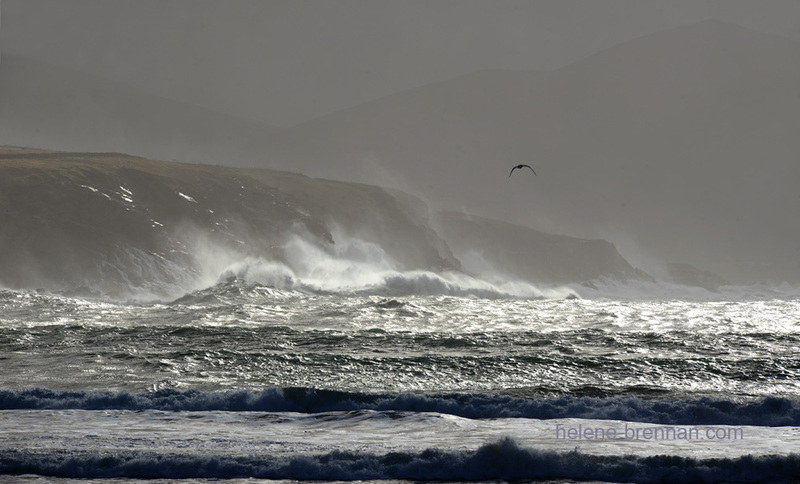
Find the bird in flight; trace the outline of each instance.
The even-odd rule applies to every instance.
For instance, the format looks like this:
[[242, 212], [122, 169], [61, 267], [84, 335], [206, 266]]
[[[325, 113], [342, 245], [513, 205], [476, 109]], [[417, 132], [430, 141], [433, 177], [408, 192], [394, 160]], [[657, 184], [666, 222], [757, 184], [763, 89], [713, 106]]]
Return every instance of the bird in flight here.
[[535, 170], [534, 172], [533, 168], [526, 164], [520, 164], [512, 168], [511, 172], [509, 173], [509, 177], [510, 177], [514, 170], [517, 169], [521, 169], [526, 167], [528, 168], [536, 175]]

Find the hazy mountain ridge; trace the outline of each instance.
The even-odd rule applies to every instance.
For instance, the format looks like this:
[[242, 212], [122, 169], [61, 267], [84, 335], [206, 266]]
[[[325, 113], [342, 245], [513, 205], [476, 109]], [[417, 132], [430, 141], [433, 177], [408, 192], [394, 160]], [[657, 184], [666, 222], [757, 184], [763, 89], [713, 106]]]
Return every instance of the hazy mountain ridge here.
[[233, 117], [201, 107], [155, 96], [123, 83], [112, 81], [64, 67], [53, 65], [3, 52], [0, 70], [0, 145], [31, 146], [70, 151], [107, 151], [133, 153], [156, 158], [209, 163], [219, 160], [226, 163], [251, 164], [264, 153], [263, 140], [278, 129], [259, 122]]
[[[68, 153], [16, 148], [0, 148], [0, 280], [6, 287], [69, 290], [77, 288], [116, 296], [139, 292], [165, 297], [214, 282], [228, 270], [233, 276], [260, 269], [241, 265], [243, 261], [258, 259], [268, 266], [273, 262], [306, 267], [321, 253], [347, 272], [357, 272], [367, 265], [402, 271], [460, 272], [463, 264], [451, 252], [448, 243], [434, 231], [423, 202], [405, 194], [375, 186], [310, 178], [294, 173], [156, 161], [113, 153]], [[605, 241], [583, 241], [581, 247], [564, 248], [571, 239], [551, 235], [552, 249], [536, 254], [562, 270], [537, 278], [535, 273], [520, 274], [532, 282], [567, 283], [602, 277], [625, 278], [638, 273]], [[306, 273], [325, 278], [328, 265], [309, 267]], [[573, 271], [576, 260], [581, 260], [581, 268]]]

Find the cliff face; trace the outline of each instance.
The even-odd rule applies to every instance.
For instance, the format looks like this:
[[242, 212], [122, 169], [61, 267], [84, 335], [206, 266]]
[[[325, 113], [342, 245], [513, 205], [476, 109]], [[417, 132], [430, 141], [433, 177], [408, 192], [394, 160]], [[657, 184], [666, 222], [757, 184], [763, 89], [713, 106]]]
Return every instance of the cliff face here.
[[285, 260], [287, 240], [298, 236], [312, 245], [327, 249], [347, 240], [357, 240], [378, 252], [377, 256], [397, 270], [429, 268], [459, 269], [459, 264], [424, 219], [405, 206], [406, 202], [375, 186], [315, 179], [291, 173], [164, 162], [111, 153], [67, 153], [1, 148], [0, 161], [0, 283], [8, 287], [64, 290], [84, 286], [103, 294], [124, 295], [133, 288], [158, 296], [173, 296], [215, 277], [232, 261], [253, 256], [276, 261]]
[[636, 280], [652, 280], [648, 275], [630, 265], [609, 242], [542, 233], [528, 228], [500, 221], [451, 212], [440, 212], [435, 217], [437, 228], [458, 258], [462, 261], [465, 270], [486, 276], [499, 275], [503, 277], [542, 283], [559, 284], [574, 282], [588, 282], [601, 278], [609, 278], [621, 281]]

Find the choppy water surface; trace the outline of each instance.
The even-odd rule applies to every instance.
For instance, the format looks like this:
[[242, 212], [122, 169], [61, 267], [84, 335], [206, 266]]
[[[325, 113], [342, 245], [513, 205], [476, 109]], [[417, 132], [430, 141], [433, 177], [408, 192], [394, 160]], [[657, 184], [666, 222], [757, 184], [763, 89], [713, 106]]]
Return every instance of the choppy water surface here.
[[88, 301], [34, 293], [2, 293], [0, 331], [3, 359], [2, 386], [8, 388], [35, 386], [60, 389], [147, 391], [156, 388], [192, 388], [210, 391], [244, 387], [311, 386], [361, 392], [449, 391], [542, 392], [594, 392], [600, 395], [624, 392], [703, 392], [738, 395], [796, 394], [800, 389], [800, 302], [793, 300], [730, 302], [475, 299], [439, 296], [402, 298], [322, 296], [282, 292], [256, 287], [225, 287], [218, 294], [184, 298], [169, 304], [130, 305]]
[[[618, 473], [632, 465], [642, 471], [633, 480], [655, 480], [670, 468], [682, 469], [676, 476], [704, 480], [691, 462], [661, 463], [640, 460], [656, 454], [717, 457], [753, 452], [779, 461], [791, 471], [800, 469], [796, 454], [800, 434], [800, 300], [790, 297], [733, 301], [625, 299], [530, 299], [438, 296], [350, 296], [283, 291], [231, 281], [171, 302], [142, 304], [95, 301], [34, 292], [0, 291], [0, 470], [5, 473], [89, 477], [388, 479], [534, 478], [631, 480]], [[638, 446], [624, 439], [577, 449], [611, 459], [604, 473], [593, 473], [582, 454], [562, 454], [577, 445], [553, 433], [555, 421], [565, 425], [693, 425], [747, 426], [752, 440], [730, 447], [645, 442]], [[527, 472], [525, 466], [506, 469], [487, 457], [500, 453], [548, 473]], [[211, 455], [228, 459], [222, 467], [208, 463]], [[117, 456], [103, 463], [100, 454]], [[622, 455], [640, 455], [628, 463]]]

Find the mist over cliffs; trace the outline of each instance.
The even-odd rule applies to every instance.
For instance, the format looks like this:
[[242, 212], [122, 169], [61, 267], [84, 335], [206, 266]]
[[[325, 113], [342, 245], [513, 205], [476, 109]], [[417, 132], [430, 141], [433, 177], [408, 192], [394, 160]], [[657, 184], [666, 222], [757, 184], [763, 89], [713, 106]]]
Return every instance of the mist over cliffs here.
[[476, 273], [507, 279], [527, 280], [553, 284], [569, 282], [588, 282], [603, 277], [613, 277], [622, 282], [652, 280], [651, 276], [630, 266], [611, 243], [601, 240], [594, 240], [549, 234], [501, 221], [455, 212], [438, 212], [434, 219], [434, 225], [446, 240], [466, 270]]
[[[562, 284], [608, 278], [623, 280], [640, 276], [608, 242], [573, 239], [541, 234], [552, 247], [535, 246], [536, 254], [519, 253], [531, 242], [521, 233], [502, 246], [473, 247], [494, 262], [535, 260], [556, 270], [513, 274], [493, 287], [478, 274], [489, 266], [467, 269], [450, 247], [455, 240], [462, 254], [469, 252], [465, 243], [481, 243], [482, 227], [462, 226], [439, 233], [433, 228], [455, 219], [446, 213], [433, 221], [424, 202], [401, 192], [370, 185], [317, 179], [287, 172], [165, 162], [112, 153], [76, 153], [0, 147], [0, 284], [13, 288], [39, 288], [110, 297], [173, 297], [232, 278], [243, 278], [272, 287], [317, 291], [399, 293], [497, 292], [505, 281], [526, 281], [531, 284]], [[527, 229], [490, 227], [495, 236]]]
[[[336, 177], [344, 175], [401, 187], [426, 198], [437, 207], [501, 219], [547, 232], [610, 240], [630, 260], [649, 269], [672, 263], [689, 263], [739, 282], [798, 280], [800, 276], [800, 219], [794, 215], [800, 203], [797, 187], [800, 171], [800, 46], [797, 42], [713, 20], [642, 37], [602, 51], [571, 65], [549, 72], [487, 70], [396, 94], [323, 117], [279, 133], [276, 163], [289, 159], [294, 167], [315, 176]], [[539, 176], [534, 180], [507, 176], [509, 168], [519, 163], [533, 164]]]
[[[413, 89], [336, 112], [284, 130], [149, 95], [132, 87], [3, 53], [0, 69], [0, 144], [87, 152], [118, 151], [157, 159], [279, 169], [332, 180], [366, 183], [397, 189], [424, 200], [432, 211], [461, 212], [518, 225], [534, 232], [608, 241], [634, 266], [660, 277], [686, 278], [688, 266], [721, 275], [702, 279], [738, 283], [800, 281], [800, 221], [795, 213], [800, 203], [796, 182], [800, 179], [800, 43], [713, 20], [633, 39], [557, 70], [536, 72], [490, 69]], [[511, 165], [532, 163], [539, 177], [506, 177]]]

